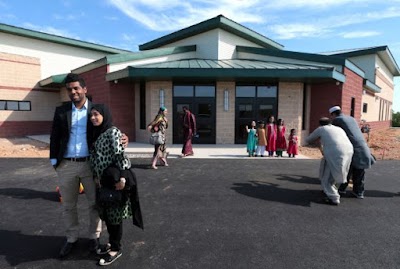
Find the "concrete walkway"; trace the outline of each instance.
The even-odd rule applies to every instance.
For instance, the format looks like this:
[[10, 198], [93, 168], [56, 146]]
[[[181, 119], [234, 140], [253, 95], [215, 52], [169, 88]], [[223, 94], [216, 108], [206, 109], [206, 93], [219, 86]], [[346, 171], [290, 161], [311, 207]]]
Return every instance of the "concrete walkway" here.
[[[195, 154], [192, 156], [185, 157], [185, 158], [206, 159], [237, 159], [239, 158], [250, 159], [247, 155], [246, 149], [246, 145], [230, 144], [195, 144], [193, 146]], [[127, 153], [130, 158], [149, 158], [153, 155], [154, 148], [151, 144], [145, 143], [130, 142], [126, 150]], [[180, 158], [182, 146], [182, 144], [167, 144], [169, 154], [167, 158]], [[43, 142], [49, 144], [49, 135], [36, 135], [32, 136], [28, 136], [29, 138]], [[264, 157], [264, 158], [250, 158], [252, 159], [288, 159], [287, 153], [284, 153], [284, 158], [279, 158], [275, 157], [271, 158]], [[309, 157], [299, 154], [295, 159], [310, 159]]]

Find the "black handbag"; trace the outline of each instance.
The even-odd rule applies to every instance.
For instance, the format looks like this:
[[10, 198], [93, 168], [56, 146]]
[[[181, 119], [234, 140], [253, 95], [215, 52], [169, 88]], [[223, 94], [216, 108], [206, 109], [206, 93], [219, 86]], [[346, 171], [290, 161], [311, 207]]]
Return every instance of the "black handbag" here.
[[122, 191], [103, 187], [98, 190], [98, 202], [102, 205], [108, 205], [119, 204], [122, 200]]

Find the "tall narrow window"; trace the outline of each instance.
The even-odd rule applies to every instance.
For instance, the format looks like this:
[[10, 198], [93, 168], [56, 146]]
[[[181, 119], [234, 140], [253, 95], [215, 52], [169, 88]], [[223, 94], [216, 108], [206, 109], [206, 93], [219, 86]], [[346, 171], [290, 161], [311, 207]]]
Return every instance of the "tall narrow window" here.
[[140, 129], [146, 129], [146, 91], [145, 87], [146, 87], [145, 81], [141, 81], [140, 84], [140, 91], [139, 89], [140, 98], [139, 96], [140, 102]]
[[350, 116], [354, 117], [355, 113], [355, 99], [353, 96], [351, 99], [351, 103]]
[[367, 113], [368, 105], [367, 103], [363, 103], [363, 113]]

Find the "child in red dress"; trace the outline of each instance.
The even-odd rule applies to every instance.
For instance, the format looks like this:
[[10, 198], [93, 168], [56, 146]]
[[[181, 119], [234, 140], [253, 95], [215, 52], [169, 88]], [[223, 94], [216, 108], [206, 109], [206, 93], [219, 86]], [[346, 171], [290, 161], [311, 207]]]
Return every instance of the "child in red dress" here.
[[298, 155], [298, 138], [296, 134], [296, 130], [295, 129], [291, 129], [290, 134], [288, 139], [289, 141], [289, 145], [287, 151], [289, 157], [295, 157], [295, 155]]

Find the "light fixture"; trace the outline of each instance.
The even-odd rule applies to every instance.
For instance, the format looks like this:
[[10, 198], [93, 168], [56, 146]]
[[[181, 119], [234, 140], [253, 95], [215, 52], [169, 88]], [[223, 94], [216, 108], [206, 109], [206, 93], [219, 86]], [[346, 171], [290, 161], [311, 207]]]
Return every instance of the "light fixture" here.
[[164, 107], [165, 103], [165, 94], [164, 89], [160, 89], [159, 95], [160, 99], [160, 107]]
[[229, 92], [226, 88], [226, 90], [224, 90], [224, 111], [228, 111], [229, 109]]

